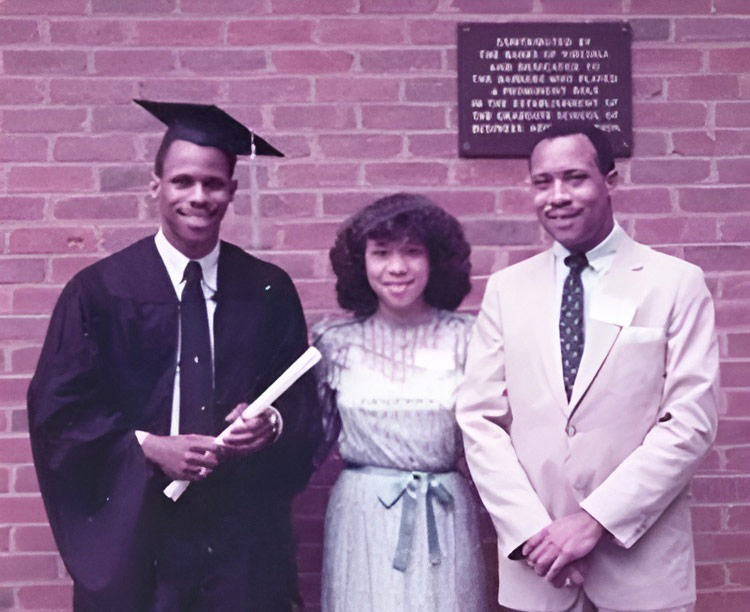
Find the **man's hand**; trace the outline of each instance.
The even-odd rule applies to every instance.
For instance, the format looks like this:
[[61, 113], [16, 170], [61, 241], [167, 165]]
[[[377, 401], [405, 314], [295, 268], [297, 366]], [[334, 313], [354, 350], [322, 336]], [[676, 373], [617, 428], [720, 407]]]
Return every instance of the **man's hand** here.
[[572, 562], [566, 566], [562, 568], [555, 578], [549, 582], [556, 588], [561, 588], [573, 586], [580, 586], [585, 582], [585, 578], [587, 573], [589, 564], [587, 559], [583, 558]]
[[[275, 440], [279, 426], [277, 410], [270, 408], [248, 420], [242, 419], [242, 423], [232, 428], [232, 433], [224, 437], [219, 448], [219, 456], [221, 461], [225, 456], [229, 458], [254, 453], [269, 445]], [[226, 417], [226, 421], [230, 423], [241, 417], [242, 412], [247, 406], [246, 402], [236, 406], [234, 410]]]
[[[524, 546], [523, 551], [528, 563], [538, 575], [543, 576], [554, 584], [561, 571], [572, 562], [582, 558], [589, 554], [602, 536], [604, 529], [596, 520], [583, 510], [579, 511], [555, 521], [528, 540]], [[568, 576], [572, 581], [574, 576]]]
[[170, 436], [161, 436], [150, 434], [144, 439], [141, 447], [146, 458], [158, 466], [165, 475], [174, 480], [184, 480], [195, 481], [204, 479], [218, 464], [216, 452], [216, 445], [213, 437], [193, 434]]

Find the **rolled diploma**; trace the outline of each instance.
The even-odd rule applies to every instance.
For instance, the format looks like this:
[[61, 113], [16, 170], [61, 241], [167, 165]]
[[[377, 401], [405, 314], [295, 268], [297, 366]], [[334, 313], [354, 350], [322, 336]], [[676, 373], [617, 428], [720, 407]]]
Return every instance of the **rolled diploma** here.
[[[234, 427], [241, 425], [244, 420], [249, 420], [262, 412], [274, 402], [295, 382], [321, 359], [321, 354], [316, 348], [311, 346], [255, 400], [243, 410], [242, 414], [219, 435], [215, 440], [217, 444], [221, 444], [224, 438], [231, 432]], [[163, 491], [166, 496], [176, 502], [189, 485], [191, 481], [181, 480], [174, 480]]]

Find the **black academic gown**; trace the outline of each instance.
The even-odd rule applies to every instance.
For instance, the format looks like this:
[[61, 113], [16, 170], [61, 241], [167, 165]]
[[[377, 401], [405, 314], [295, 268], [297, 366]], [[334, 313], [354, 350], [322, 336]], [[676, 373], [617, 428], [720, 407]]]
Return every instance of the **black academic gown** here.
[[[219, 468], [203, 482], [193, 484], [178, 502], [171, 502], [161, 493], [167, 479], [146, 460], [133, 431], [168, 434], [177, 355], [179, 303], [151, 236], [81, 271], [65, 287], [55, 308], [39, 362], [28, 393], [28, 406], [32, 449], [42, 494], [57, 545], [75, 584], [75, 610], [118, 612], [144, 610], [150, 605], [155, 562], [165, 522], [198, 533], [218, 561], [246, 562], [254, 601], [281, 610], [294, 593], [296, 585], [289, 513], [291, 497], [305, 485], [312, 470], [311, 456], [317, 441], [320, 423], [311, 375], [305, 376], [275, 404], [284, 417], [283, 435], [272, 447]], [[215, 412], [216, 434], [225, 426], [223, 419], [239, 402], [253, 398], [306, 349], [307, 342], [305, 322], [298, 296], [286, 272], [227, 243], [221, 243], [214, 324]], [[190, 569], [190, 551], [179, 549], [174, 555]], [[238, 603], [234, 610], [254, 609]]]

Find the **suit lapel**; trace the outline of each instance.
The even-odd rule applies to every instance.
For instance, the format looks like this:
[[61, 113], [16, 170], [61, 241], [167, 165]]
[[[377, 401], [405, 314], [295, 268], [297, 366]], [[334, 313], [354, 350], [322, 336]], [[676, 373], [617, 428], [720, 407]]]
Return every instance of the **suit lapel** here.
[[573, 412], [600, 369], [622, 327], [614, 323], [589, 318], [587, 325], [585, 346], [578, 372], [573, 387], [568, 411]]
[[535, 304], [540, 310], [537, 316], [529, 317], [533, 321], [536, 334], [534, 345], [540, 348], [540, 359], [553, 396], [562, 412], [567, 413], [567, 401], [563, 381], [562, 362], [559, 335], [559, 315], [555, 293], [555, 262], [553, 253], [550, 249], [540, 261], [540, 268], [538, 272], [530, 275], [530, 289], [529, 294], [535, 297]]
[[636, 243], [624, 235], [612, 265], [602, 279], [587, 319], [585, 346], [577, 376], [572, 391], [568, 411], [572, 414], [599, 372], [622, 328], [630, 325], [639, 302], [634, 275], [643, 267], [634, 247]]

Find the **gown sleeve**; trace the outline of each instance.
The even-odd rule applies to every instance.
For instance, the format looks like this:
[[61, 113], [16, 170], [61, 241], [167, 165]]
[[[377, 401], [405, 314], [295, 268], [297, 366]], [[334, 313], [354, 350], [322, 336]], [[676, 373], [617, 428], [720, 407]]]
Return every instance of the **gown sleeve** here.
[[123, 424], [121, 415], [108, 406], [97, 331], [96, 301], [76, 278], [65, 287], [54, 310], [39, 362], [28, 392], [29, 427], [33, 456], [41, 491], [53, 533], [67, 569], [81, 589], [102, 595], [104, 603], [114, 593], [126, 605], [132, 605], [133, 588], [143, 576], [145, 545], [148, 517], [142, 510], [152, 474], [132, 430]]

